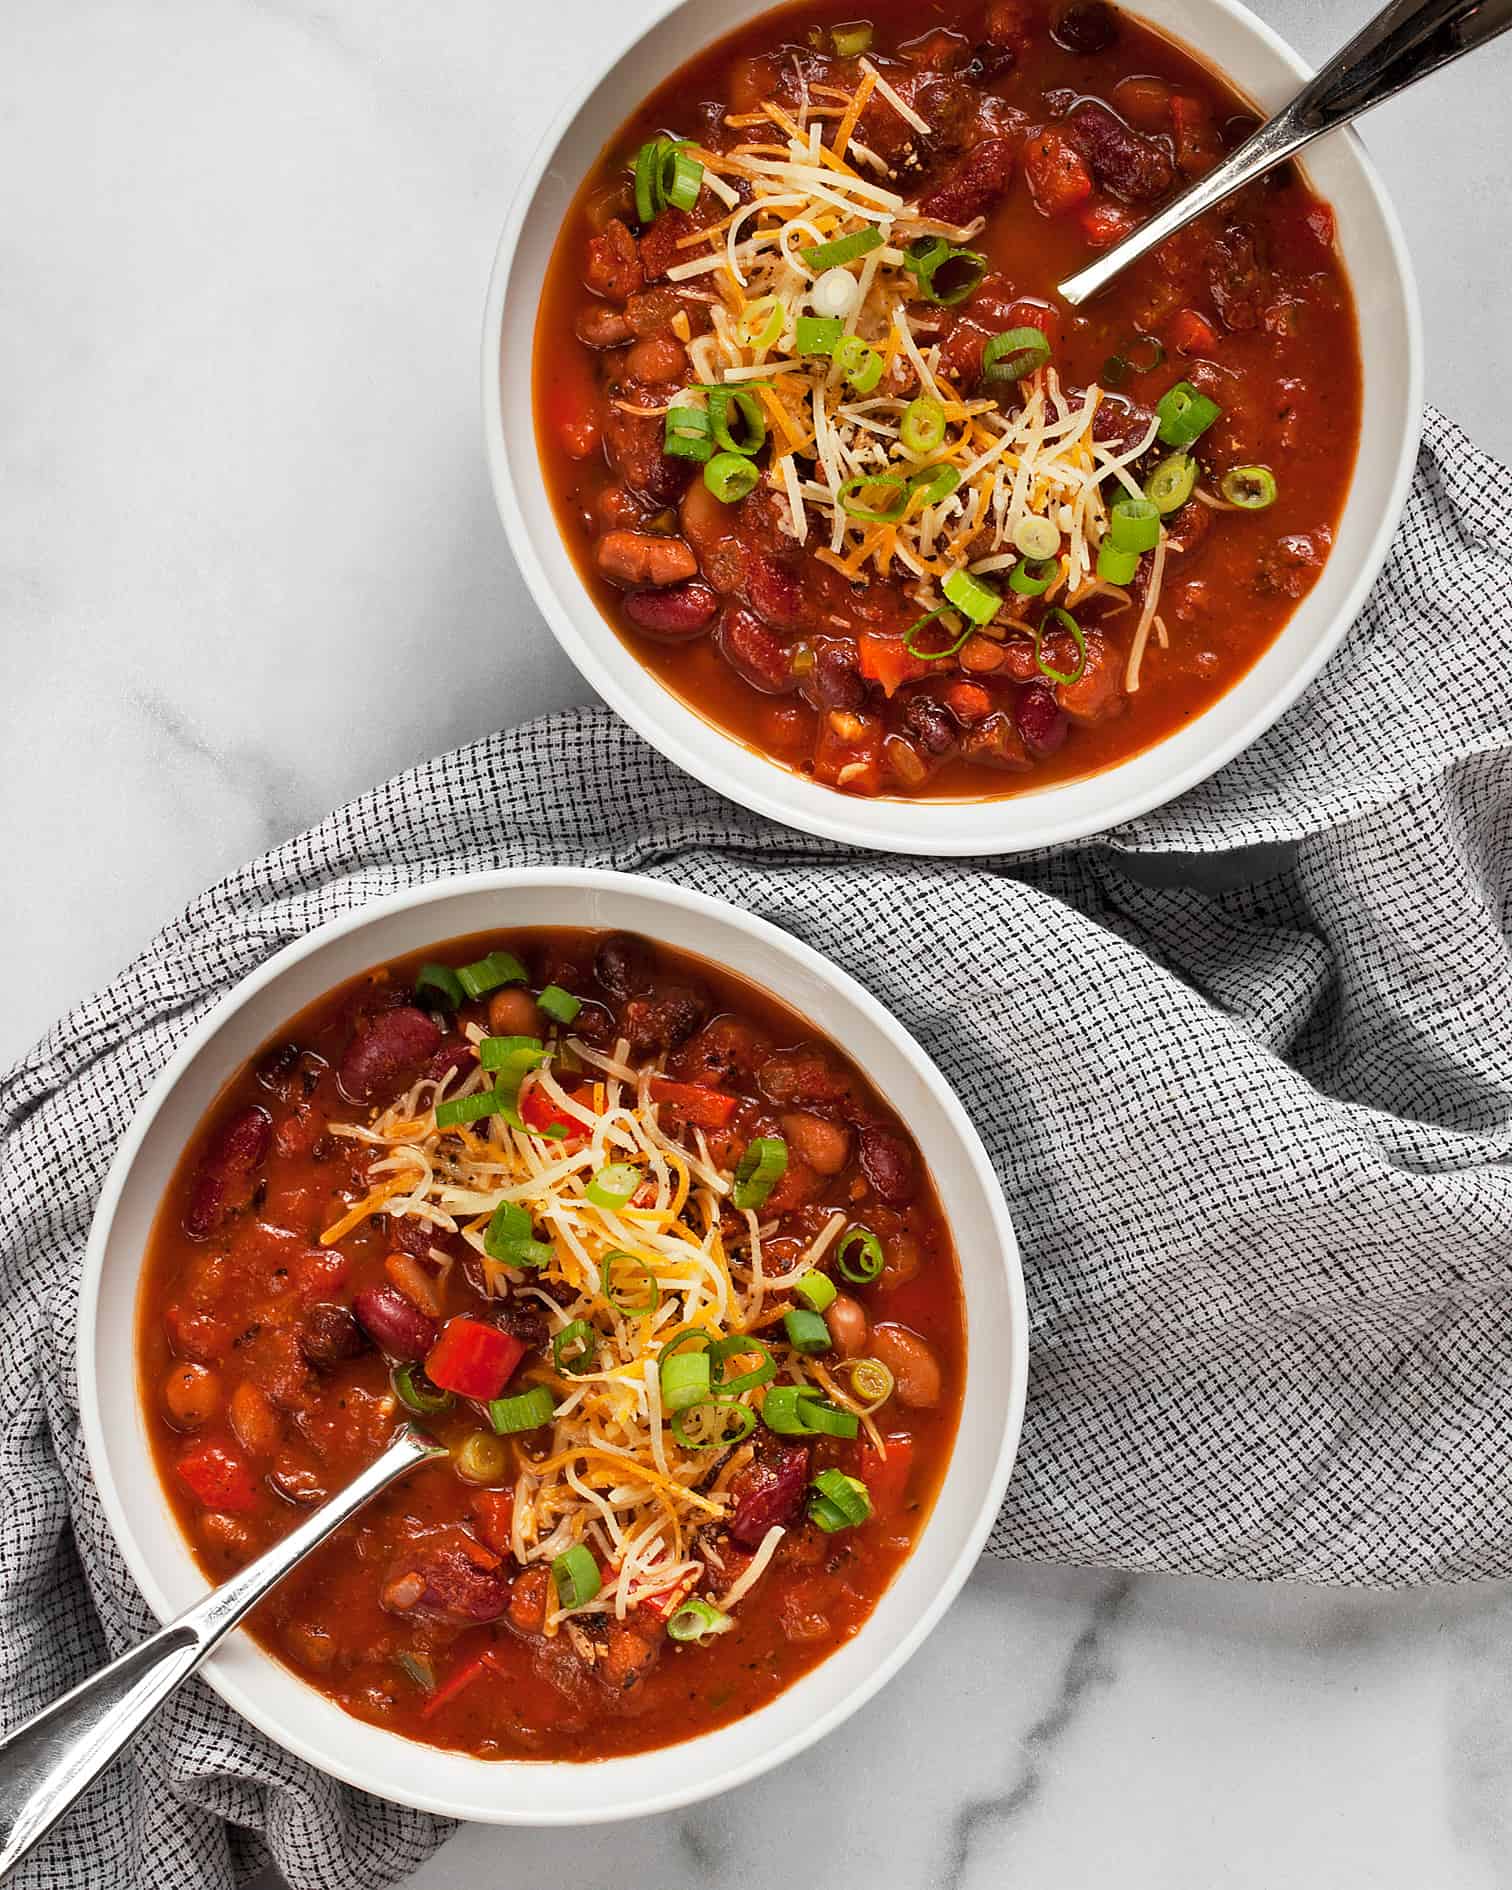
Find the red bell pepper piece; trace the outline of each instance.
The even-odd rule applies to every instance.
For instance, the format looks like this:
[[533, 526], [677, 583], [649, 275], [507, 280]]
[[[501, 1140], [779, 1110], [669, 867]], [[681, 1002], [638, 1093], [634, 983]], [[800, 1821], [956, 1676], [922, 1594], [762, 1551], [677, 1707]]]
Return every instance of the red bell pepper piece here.
[[513, 1488], [481, 1490], [473, 1496], [471, 1506], [477, 1522], [478, 1532], [490, 1549], [502, 1556], [510, 1553], [512, 1538], [512, 1519], [514, 1503]]
[[892, 1516], [902, 1509], [913, 1465], [914, 1443], [911, 1436], [900, 1434], [886, 1436], [887, 1454], [883, 1459], [869, 1438], [863, 1439], [859, 1447], [857, 1473], [868, 1488], [874, 1513], [879, 1516]]
[[582, 1123], [562, 1113], [539, 1083], [533, 1083], [523, 1091], [518, 1107], [520, 1116], [527, 1128], [536, 1133], [563, 1139], [568, 1136], [581, 1136], [584, 1132]]
[[430, 1697], [421, 1709], [420, 1718], [426, 1721], [458, 1695], [485, 1669], [498, 1670], [491, 1650], [486, 1648], [483, 1652], [464, 1662]]
[[1173, 317], [1167, 332], [1169, 342], [1173, 351], [1184, 356], [1210, 356], [1217, 347], [1218, 337], [1210, 322], [1198, 312], [1189, 308], [1181, 308]]
[[235, 1452], [218, 1442], [206, 1441], [182, 1455], [176, 1462], [177, 1473], [199, 1502], [207, 1509], [230, 1513], [245, 1512], [255, 1508], [257, 1500], [257, 1485], [245, 1462]]
[[426, 1359], [425, 1373], [438, 1388], [484, 1403], [499, 1396], [528, 1348], [519, 1339], [479, 1320], [464, 1316], [450, 1319]]
[[1025, 142], [1022, 165], [1034, 204], [1043, 214], [1053, 216], [1078, 207], [1093, 193], [1093, 178], [1079, 151], [1063, 133], [1051, 127]]
[[651, 1079], [650, 1092], [653, 1100], [665, 1106], [687, 1123], [707, 1129], [716, 1129], [728, 1125], [739, 1104], [739, 1098], [718, 1090], [699, 1085], [680, 1083], [660, 1077]]
[[862, 677], [881, 683], [886, 697], [891, 698], [902, 683], [920, 678], [929, 673], [930, 665], [907, 648], [902, 637], [883, 636], [863, 631], [858, 638], [858, 667]]

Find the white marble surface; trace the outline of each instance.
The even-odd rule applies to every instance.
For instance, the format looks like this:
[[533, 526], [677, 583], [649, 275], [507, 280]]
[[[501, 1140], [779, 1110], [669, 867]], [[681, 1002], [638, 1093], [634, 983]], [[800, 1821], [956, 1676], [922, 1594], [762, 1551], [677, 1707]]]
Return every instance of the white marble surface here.
[[[439, 9], [346, 0], [2, 0], [0, 15], [0, 745], [7, 922], [0, 936], [0, 1060], [111, 973], [207, 881], [407, 763], [586, 693], [546, 637], [497, 529], [479, 447], [476, 356], [483, 284], [512, 181], [585, 47], [632, 32], [637, 0], [455, 0]], [[1396, 1597], [1265, 1591], [1188, 1581], [992, 1566], [982, 1568], [942, 1630], [867, 1716], [807, 1758], [720, 1803], [614, 1832], [565, 1835], [466, 1831], [414, 1881], [414, 1890], [567, 1882], [592, 1890], [731, 1890], [784, 1877], [912, 1890], [1005, 1884], [1083, 1890], [1114, 1878], [1130, 1890], [1491, 1890], [1512, 1880], [1512, 1586]], [[1503, 367], [1512, 290], [1506, 47], [1379, 112], [1365, 131], [1403, 216], [1424, 287], [1431, 395], [1500, 455], [1512, 455], [1512, 385]], [[1369, 0], [1262, 0], [1261, 11], [1308, 54], [1320, 57], [1367, 14]]]

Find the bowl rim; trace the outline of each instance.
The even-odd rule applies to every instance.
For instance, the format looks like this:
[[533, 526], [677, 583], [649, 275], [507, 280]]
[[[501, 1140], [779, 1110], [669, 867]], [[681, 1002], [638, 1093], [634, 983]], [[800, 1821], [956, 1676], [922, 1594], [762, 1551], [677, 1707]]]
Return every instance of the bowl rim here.
[[[534, 866], [452, 874], [381, 897], [309, 930], [266, 958], [211, 1007], [179, 1045], [139, 1102], [109, 1165], [93, 1214], [80, 1275], [75, 1361], [80, 1419], [88, 1464], [106, 1519], [130, 1573], [152, 1612], [165, 1625], [178, 1612], [137, 1538], [109, 1466], [94, 1360], [103, 1331], [98, 1318], [104, 1268], [118, 1207], [143, 1143], [176, 1085], [207, 1043], [245, 1004], [295, 964], [331, 943], [382, 919], [457, 896], [525, 886], [628, 893], [735, 926], [846, 997], [887, 1040], [928, 1090], [981, 1195], [1007, 1291], [1009, 1383], [1003, 1428], [978, 1510], [939, 1585], [911, 1622], [849, 1690], [783, 1739], [708, 1776], [646, 1795], [632, 1804], [596, 1805], [586, 1789], [581, 1806], [525, 1812], [426, 1788], [418, 1767], [415, 1784], [396, 1791], [395, 1781], [328, 1749], [260, 1704], [213, 1653], [197, 1671], [239, 1715], [282, 1748], [354, 1788], [437, 1815], [474, 1822], [540, 1828], [619, 1822], [680, 1808], [744, 1785], [808, 1748], [863, 1707], [915, 1653], [951, 1605], [980, 1557], [1011, 1477], [1024, 1422], [1028, 1374], [1028, 1311], [1020, 1249], [1000, 1180], [971, 1117], [931, 1056], [879, 1000], [844, 968], [755, 912], [672, 882], [608, 869]], [[513, 1764], [580, 1773], [587, 1787], [608, 1761], [502, 1760], [448, 1753], [472, 1760], [482, 1781]], [[373, 1728], [412, 1754], [435, 1749], [384, 1728]], [[230, 1642], [276, 1668], [283, 1666], [243, 1634]], [[710, 1733], [648, 1752], [690, 1752]], [[136, 1355], [135, 1292], [130, 1355]], [[146, 1468], [154, 1490], [160, 1489], [154, 1464]]]
[[[614, 40], [607, 56], [593, 59], [544, 133], [516, 185], [489, 277], [481, 336], [481, 383], [484, 444], [495, 501], [514, 557], [551, 632], [585, 680], [649, 745], [722, 797], [790, 828], [869, 850], [934, 857], [1013, 856], [1107, 832], [1170, 802], [1224, 767], [1270, 728], [1320, 673], [1354, 623], [1384, 563], [1407, 499], [1423, 423], [1424, 369], [1420, 296], [1399, 217], [1368, 153], [1351, 127], [1328, 135], [1347, 144], [1376, 210], [1400, 287], [1406, 346], [1406, 418], [1387, 495], [1353, 581], [1313, 645], [1239, 723], [1168, 776], [1116, 791], [1104, 809], [1056, 814], [1056, 791], [1120, 773], [1120, 766], [984, 803], [1013, 812], [1012, 832], [1001, 836], [949, 830], [948, 811], [983, 806], [983, 800], [923, 801], [883, 796], [859, 804], [875, 811], [869, 821], [855, 813], [856, 799], [803, 779], [700, 715], [653, 676], [651, 688], [639, 693], [617, 675], [575, 623], [539, 559], [516, 493], [502, 419], [503, 317], [508, 284], [520, 238], [541, 183], [578, 113], [634, 48], [676, 12], [700, 0], [654, 0], [627, 36]], [[1200, 0], [1200, 5], [1254, 36], [1303, 83], [1314, 69], [1242, 0]], [[690, 717], [687, 731], [657, 713], [663, 696], [678, 703]], [[763, 763], [749, 778], [735, 779], [736, 753]], [[1208, 716], [1244, 683], [1248, 670], [1202, 713]], [[1157, 752], [1180, 734], [1176, 731], [1126, 760]], [[1359, 444], [1345, 505], [1351, 502], [1360, 467]], [[1287, 634], [1292, 613], [1257, 662]], [[1363, 321], [1364, 295], [1354, 282], [1356, 312]], [[1178, 36], [1151, 19], [1148, 23], [1183, 44]]]

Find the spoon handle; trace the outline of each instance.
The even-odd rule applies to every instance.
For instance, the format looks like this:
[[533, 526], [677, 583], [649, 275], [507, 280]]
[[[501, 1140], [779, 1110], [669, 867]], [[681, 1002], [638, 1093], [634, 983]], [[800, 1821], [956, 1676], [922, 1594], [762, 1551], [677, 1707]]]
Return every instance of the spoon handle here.
[[1393, 0], [1329, 61], [1292, 100], [1220, 164], [1093, 263], [1059, 285], [1059, 294], [1069, 305], [1078, 306], [1182, 226], [1287, 159], [1317, 137], [1348, 122], [1464, 54], [1487, 43], [1512, 26], [1512, 0]]
[[425, 1459], [446, 1454], [418, 1433], [405, 1429], [373, 1464], [270, 1549], [177, 1619], [42, 1710], [0, 1742], [0, 1881], [5, 1878], [126, 1744], [169, 1694], [198, 1667], [216, 1645], [291, 1569], [381, 1489]]

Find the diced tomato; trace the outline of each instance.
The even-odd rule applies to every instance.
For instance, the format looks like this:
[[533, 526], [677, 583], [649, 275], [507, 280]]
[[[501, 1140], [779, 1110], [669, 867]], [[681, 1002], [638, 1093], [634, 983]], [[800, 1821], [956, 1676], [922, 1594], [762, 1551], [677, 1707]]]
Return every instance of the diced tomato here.
[[501, 1556], [510, 1552], [512, 1537], [512, 1519], [514, 1503], [514, 1490], [509, 1488], [480, 1490], [473, 1496], [471, 1505], [479, 1533], [490, 1548]]
[[1173, 351], [1184, 356], [1210, 356], [1217, 346], [1218, 337], [1211, 324], [1198, 312], [1189, 308], [1180, 308], [1173, 317], [1167, 331], [1168, 340]]
[[738, 1107], [738, 1098], [704, 1086], [679, 1083], [663, 1078], [652, 1078], [650, 1092], [653, 1100], [668, 1107], [673, 1113], [689, 1124], [706, 1129], [714, 1129], [726, 1126]]
[[859, 1445], [857, 1474], [867, 1486], [874, 1513], [884, 1517], [896, 1514], [903, 1504], [913, 1465], [914, 1445], [911, 1435], [900, 1434], [886, 1436], [887, 1453], [885, 1458], [879, 1454], [869, 1438], [864, 1438]]
[[420, 1719], [428, 1719], [456, 1697], [484, 1671], [489, 1669], [498, 1670], [490, 1649], [463, 1662], [429, 1698], [421, 1709]]
[[256, 1506], [257, 1485], [248, 1467], [239, 1455], [221, 1443], [206, 1440], [177, 1459], [176, 1470], [185, 1485], [206, 1509], [230, 1513], [247, 1512]]
[[483, 1403], [499, 1396], [528, 1348], [514, 1336], [479, 1320], [460, 1315], [449, 1320], [426, 1360], [425, 1373], [437, 1387]]
[[1093, 187], [1092, 175], [1081, 155], [1063, 133], [1051, 126], [1025, 142], [1023, 158], [1024, 171], [1034, 203], [1043, 214], [1053, 216], [1077, 208], [1091, 195]]
[[1123, 206], [1108, 202], [1088, 206], [1082, 213], [1081, 224], [1084, 237], [1089, 246], [1100, 249], [1110, 247], [1132, 232], [1137, 222], [1135, 216]]
[[519, 1104], [519, 1114], [526, 1127], [536, 1133], [562, 1139], [583, 1133], [583, 1124], [562, 1113], [540, 1083], [532, 1083], [522, 1092]]
[[293, 1287], [298, 1297], [311, 1302], [330, 1298], [345, 1280], [352, 1264], [349, 1256], [334, 1247], [327, 1250], [309, 1253], [296, 1262], [291, 1274]]
[[902, 638], [863, 632], [858, 636], [859, 672], [864, 678], [881, 683], [886, 697], [891, 698], [902, 683], [920, 678], [929, 673], [929, 665], [910, 651]]
[[1038, 301], [1022, 299], [1011, 304], [1005, 314], [1005, 327], [1010, 328], [1023, 326], [1037, 328], [1043, 333], [1052, 350], [1056, 348], [1059, 338], [1059, 313], [1057, 309]]

